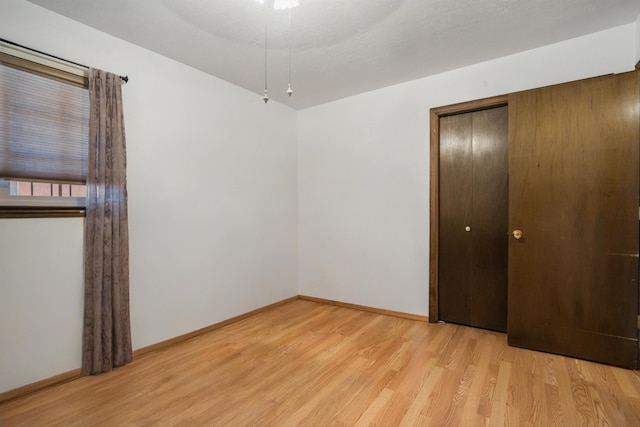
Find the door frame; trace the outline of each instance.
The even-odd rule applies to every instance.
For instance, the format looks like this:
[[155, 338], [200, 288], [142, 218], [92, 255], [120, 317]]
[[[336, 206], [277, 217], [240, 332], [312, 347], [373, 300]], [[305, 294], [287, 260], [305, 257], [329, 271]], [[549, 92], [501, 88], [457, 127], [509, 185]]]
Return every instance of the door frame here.
[[434, 323], [439, 320], [438, 303], [439, 294], [438, 290], [439, 244], [439, 175], [440, 117], [488, 109], [497, 107], [508, 106], [508, 94], [444, 106], [430, 109], [430, 206], [429, 210], [430, 220], [430, 245], [429, 268], [429, 322]]

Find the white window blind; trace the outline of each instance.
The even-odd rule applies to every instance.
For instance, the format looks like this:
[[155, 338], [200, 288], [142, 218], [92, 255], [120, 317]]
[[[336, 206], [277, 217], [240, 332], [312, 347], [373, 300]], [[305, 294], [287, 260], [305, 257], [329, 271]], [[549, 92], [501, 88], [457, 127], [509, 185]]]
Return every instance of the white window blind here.
[[77, 183], [86, 183], [88, 147], [89, 97], [87, 89], [7, 65], [0, 54], [0, 178], [20, 180]]

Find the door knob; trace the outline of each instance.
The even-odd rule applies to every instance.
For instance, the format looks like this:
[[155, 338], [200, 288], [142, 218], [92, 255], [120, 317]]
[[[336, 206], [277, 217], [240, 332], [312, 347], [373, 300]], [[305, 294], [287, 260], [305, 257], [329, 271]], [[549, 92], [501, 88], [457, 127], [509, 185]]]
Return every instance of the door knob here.
[[470, 232], [471, 231], [471, 227], [469, 226], [465, 226], [465, 230], [466, 232]]
[[520, 230], [514, 230], [512, 233], [513, 237], [517, 240], [520, 240], [523, 236], [523, 232]]

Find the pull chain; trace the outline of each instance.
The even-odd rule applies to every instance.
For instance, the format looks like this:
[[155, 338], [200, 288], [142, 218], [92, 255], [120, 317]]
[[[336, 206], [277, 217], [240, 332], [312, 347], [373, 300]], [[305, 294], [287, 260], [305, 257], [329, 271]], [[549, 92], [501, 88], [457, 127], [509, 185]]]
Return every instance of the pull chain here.
[[268, 20], [268, 1], [265, 0], [264, 5], [264, 64], [264, 94], [263, 99], [266, 105], [269, 100], [267, 82], [267, 42]]
[[293, 7], [289, 8], [289, 23], [288, 21], [289, 27], [289, 53], [288, 64], [289, 68], [288, 73], [289, 71], [288, 82], [288, 88], [286, 92], [289, 97], [291, 97], [293, 93], [293, 91], [291, 87], [292, 63], [292, 30], [291, 19], [292, 11]]

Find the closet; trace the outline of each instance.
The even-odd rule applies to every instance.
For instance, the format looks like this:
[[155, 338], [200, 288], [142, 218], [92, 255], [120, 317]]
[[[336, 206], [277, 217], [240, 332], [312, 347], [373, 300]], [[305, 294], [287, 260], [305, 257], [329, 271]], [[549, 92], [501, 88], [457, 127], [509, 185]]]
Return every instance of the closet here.
[[508, 121], [507, 106], [493, 108], [440, 117], [440, 148], [439, 153], [440, 175], [440, 320], [501, 331], [507, 331], [507, 236], [505, 231], [508, 226]]
[[[638, 368], [638, 322], [639, 316], [638, 269], [639, 202], [640, 83], [638, 71], [600, 77], [510, 94], [505, 96], [432, 110], [430, 321], [440, 320], [498, 329], [473, 323], [474, 314], [503, 303], [493, 297], [489, 279], [477, 288], [488, 287], [489, 291], [478, 297], [478, 288], [469, 293], [459, 285], [467, 281], [466, 272], [474, 278], [473, 266], [478, 247], [488, 250], [507, 263], [506, 329], [510, 345], [576, 357], [631, 368]], [[471, 244], [462, 238], [451, 239], [452, 223], [468, 209], [463, 205], [452, 207], [449, 200], [467, 186], [461, 172], [451, 172], [451, 164], [468, 171], [468, 149], [453, 148], [449, 140], [450, 118], [473, 111], [491, 111], [500, 103], [506, 104], [508, 122], [507, 155], [508, 197], [504, 209], [509, 221], [496, 220], [497, 234], [507, 239], [508, 250], [502, 256], [493, 239], [474, 234], [478, 227], [470, 224]], [[471, 154], [472, 177], [478, 160]], [[450, 316], [452, 303], [462, 313]]]

